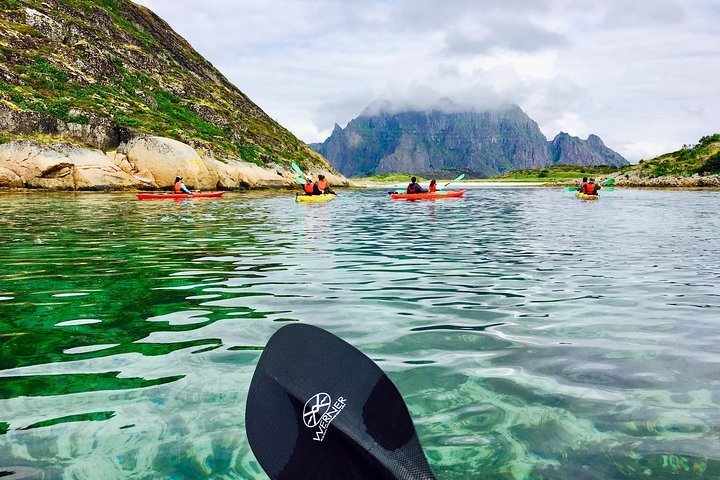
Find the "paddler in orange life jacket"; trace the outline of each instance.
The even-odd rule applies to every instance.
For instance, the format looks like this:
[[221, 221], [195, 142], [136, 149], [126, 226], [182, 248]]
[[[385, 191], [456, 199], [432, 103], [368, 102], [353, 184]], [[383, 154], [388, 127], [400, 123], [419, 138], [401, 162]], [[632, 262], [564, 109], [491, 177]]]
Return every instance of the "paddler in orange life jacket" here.
[[317, 181], [314, 185], [314, 194], [318, 195], [323, 194], [335, 194], [335, 192], [330, 189], [329, 184], [326, 179], [324, 175], [320, 174]]
[[429, 186], [429, 192], [433, 193], [437, 191], [437, 184], [436, 179], [432, 179]]
[[422, 193], [426, 193], [427, 191], [417, 183], [417, 180], [415, 176], [411, 177], [411, 182], [407, 187], [407, 193], [410, 194]]
[[599, 191], [602, 187], [599, 185], [595, 184], [595, 179], [590, 177], [589, 181], [582, 186], [580, 192], [587, 195], [599, 195]]
[[306, 179], [306, 183], [303, 185], [304, 193], [307, 195], [313, 195], [315, 187], [310, 178], [309, 177]]
[[588, 178], [583, 176], [581, 184], [578, 186], [577, 191], [582, 192], [583, 187], [587, 184], [588, 180]]
[[182, 183], [183, 178], [178, 176], [175, 180], [173, 186], [173, 192], [177, 194], [185, 193], [191, 195], [192, 195], [192, 192], [185, 186], [183, 182]]

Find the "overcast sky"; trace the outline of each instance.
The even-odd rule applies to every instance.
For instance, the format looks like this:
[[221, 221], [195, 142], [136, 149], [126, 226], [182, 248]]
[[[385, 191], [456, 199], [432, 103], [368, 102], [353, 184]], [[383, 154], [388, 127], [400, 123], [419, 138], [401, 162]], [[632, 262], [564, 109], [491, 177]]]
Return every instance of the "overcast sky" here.
[[516, 103], [535, 121], [550, 140], [561, 131], [585, 138], [592, 133], [599, 135], [608, 146], [634, 162], [695, 143], [704, 135], [720, 132], [720, 0], [224, 0], [138, 0], [164, 19], [268, 114], [307, 143], [325, 140], [336, 122], [343, 127], [373, 101], [382, 99], [422, 106], [443, 96], [481, 110], [504, 102]]

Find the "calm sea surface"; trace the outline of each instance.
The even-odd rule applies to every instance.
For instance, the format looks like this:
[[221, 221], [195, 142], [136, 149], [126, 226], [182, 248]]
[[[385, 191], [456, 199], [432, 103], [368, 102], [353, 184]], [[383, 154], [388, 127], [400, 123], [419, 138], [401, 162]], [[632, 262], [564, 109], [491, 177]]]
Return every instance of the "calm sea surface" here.
[[295, 204], [290, 193], [228, 193], [222, 200], [138, 201], [130, 194], [0, 194], [0, 470], [44, 479], [267, 478], [253, 456], [244, 433], [245, 398], [254, 367], [269, 336], [287, 322], [306, 322], [325, 328], [356, 346], [384, 368], [405, 398], [432, 466], [440, 479], [561, 479], [720, 478], [720, 192], [615, 190], [596, 202], [583, 202], [561, 189], [476, 188], [461, 199], [426, 202], [391, 201], [385, 191], [352, 191], [327, 204]]

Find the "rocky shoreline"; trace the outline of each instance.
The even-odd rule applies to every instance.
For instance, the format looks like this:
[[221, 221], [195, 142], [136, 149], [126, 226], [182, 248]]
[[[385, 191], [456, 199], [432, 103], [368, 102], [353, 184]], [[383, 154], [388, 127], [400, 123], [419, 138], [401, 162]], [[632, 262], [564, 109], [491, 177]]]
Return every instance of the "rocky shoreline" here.
[[[252, 163], [234, 160], [221, 161], [184, 143], [169, 138], [145, 135], [138, 135], [121, 144], [116, 150], [108, 152], [61, 142], [47, 144], [32, 140], [18, 140], [0, 145], [0, 189], [34, 189], [68, 191], [162, 190], [170, 188], [176, 176], [182, 176], [186, 185], [191, 189], [208, 190], [240, 190], [264, 188], [296, 188], [295, 172], [276, 163], [263, 167]], [[324, 174], [333, 186], [349, 186], [351, 182], [336, 173], [319, 167], [311, 167], [306, 173], [316, 178], [318, 174]]]
[[[625, 172], [618, 172], [610, 175], [595, 177], [599, 184], [611, 178], [615, 179], [614, 186], [619, 187], [638, 188], [690, 189], [703, 188], [720, 188], [720, 175], [714, 174], [696, 174], [689, 177], [667, 176], [651, 177], [647, 176], [636, 170]], [[561, 183], [549, 183], [543, 185], [545, 186], [565, 186], [574, 185], [578, 182], [563, 182]]]

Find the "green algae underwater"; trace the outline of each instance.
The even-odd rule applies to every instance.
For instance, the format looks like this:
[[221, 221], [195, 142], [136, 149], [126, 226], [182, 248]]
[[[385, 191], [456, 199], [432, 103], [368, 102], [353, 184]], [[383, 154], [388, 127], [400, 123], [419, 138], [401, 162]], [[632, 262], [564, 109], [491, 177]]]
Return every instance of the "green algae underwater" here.
[[439, 479], [716, 478], [720, 475], [720, 334], [717, 327], [720, 309], [720, 221], [716, 213], [720, 193], [617, 190], [594, 202], [581, 202], [563, 190], [499, 188], [469, 189], [465, 198], [431, 202], [397, 202], [381, 191], [349, 191], [329, 204], [297, 205], [291, 195], [267, 192], [225, 195], [222, 199], [140, 202], [130, 194], [6, 193], [0, 200], [0, 471], [32, 472], [37, 478], [267, 478], [250, 451], [244, 432], [245, 398], [254, 367], [269, 336], [286, 322], [306, 322], [327, 329], [366, 353], [387, 373], [403, 394], [432, 467]]

